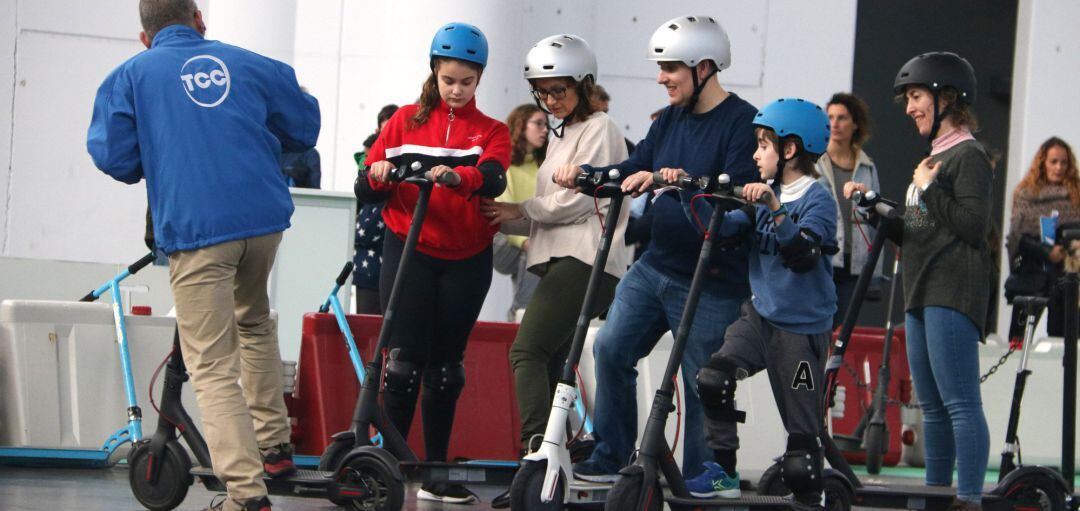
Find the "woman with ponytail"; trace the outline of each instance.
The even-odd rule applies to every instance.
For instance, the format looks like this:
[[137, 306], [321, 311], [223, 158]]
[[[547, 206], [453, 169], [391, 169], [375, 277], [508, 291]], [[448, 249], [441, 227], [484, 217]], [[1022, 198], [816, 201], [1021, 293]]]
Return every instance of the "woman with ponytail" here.
[[[480, 29], [465, 23], [449, 23], [438, 30], [429, 49], [431, 73], [424, 84], [418, 104], [401, 107], [387, 124], [365, 159], [369, 170], [358, 178], [355, 191], [362, 202], [386, 202], [382, 214], [389, 232], [385, 237], [380, 285], [381, 305], [385, 312], [404, 247], [404, 242], [420, 190], [413, 184], [392, 182], [388, 177], [393, 168], [418, 162], [435, 177], [451, 171], [461, 177], [459, 185], [434, 187], [414, 256], [394, 312], [404, 319], [396, 324], [389, 343], [389, 357], [384, 374], [383, 405], [387, 417], [403, 436], [409, 433], [418, 396], [422, 395], [422, 414], [426, 459], [445, 462], [458, 398], [465, 383], [463, 360], [466, 344], [490, 286], [492, 274], [492, 237], [497, 231], [480, 212], [480, 197], [496, 198], [506, 189], [505, 171], [510, 162], [511, 145], [507, 126], [478, 111], [474, 96], [487, 61], [488, 45]], [[476, 497], [463, 486], [428, 482], [418, 492], [417, 499], [453, 503], [475, 502]]]

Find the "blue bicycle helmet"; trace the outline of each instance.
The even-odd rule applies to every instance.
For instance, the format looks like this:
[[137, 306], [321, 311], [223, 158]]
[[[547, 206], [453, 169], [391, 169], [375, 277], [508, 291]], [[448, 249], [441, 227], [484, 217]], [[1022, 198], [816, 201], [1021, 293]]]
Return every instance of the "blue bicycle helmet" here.
[[438, 30], [432, 40], [429, 55], [433, 62], [435, 58], [452, 58], [478, 64], [481, 68], [486, 67], [488, 55], [488, 45], [486, 37], [478, 28], [470, 24], [458, 22], [453, 22], [445, 25]]
[[830, 129], [828, 117], [821, 107], [811, 102], [798, 98], [782, 98], [767, 105], [758, 112], [753, 122], [754, 126], [764, 127], [773, 130], [780, 137], [795, 135], [801, 139], [803, 146], [808, 153], [819, 156], [825, 152], [830, 138]]

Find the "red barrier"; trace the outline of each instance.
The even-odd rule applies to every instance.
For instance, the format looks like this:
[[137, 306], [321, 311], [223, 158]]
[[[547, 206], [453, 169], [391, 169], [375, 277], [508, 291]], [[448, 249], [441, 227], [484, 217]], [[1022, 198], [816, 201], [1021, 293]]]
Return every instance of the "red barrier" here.
[[[515, 395], [513, 374], [508, 359], [509, 349], [516, 335], [518, 325], [509, 323], [477, 322], [472, 331], [465, 356], [466, 386], [459, 400], [448, 456], [451, 460], [459, 458], [516, 460], [519, 456], [520, 419]], [[294, 430], [294, 440], [297, 454], [320, 455], [329, 442], [330, 436], [349, 427], [359, 390], [359, 384], [333, 314], [309, 313], [303, 317], [302, 338], [293, 407], [298, 423]], [[361, 315], [347, 315], [348, 323], [365, 361], [371, 361], [381, 322], [381, 316]], [[421, 412], [418, 407], [408, 438], [411, 447], [420, 459], [424, 458]]]
[[[871, 403], [873, 392], [877, 384], [877, 372], [882, 360], [885, 330], [881, 328], [856, 327], [845, 355], [844, 364], [838, 374], [838, 385], [845, 386], [844, 416], [840, 418], [832, 417], [832, 431], [834, 435], [851, 436]], [[890, 370], [891, 376], [888, 389], [888, 399], [908, 403], [911, 399], [911, 377], [906, 355], [905, 332], [901, 327], [894, 330], [890, 356]], [[889, 404], [886, 409], [886, 423], [889, 437], [887, 451], [883, 457], [883, 465], [894, 466], [899, 462], [901, 451], [901, 432], [902, 426], [899, 405]], [[864, 450], [844, 450], [844, 457], [851, 463], [864, 465], [866, 458]], [[864, 387], [866, 367], [869, 367], [870, 383]]]

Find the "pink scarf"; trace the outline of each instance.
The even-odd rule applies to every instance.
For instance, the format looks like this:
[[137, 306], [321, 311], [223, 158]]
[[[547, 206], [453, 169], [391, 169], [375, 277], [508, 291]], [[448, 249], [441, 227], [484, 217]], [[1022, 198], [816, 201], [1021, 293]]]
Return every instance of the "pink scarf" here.
[[957, 145], [962, 142], [975, 139], [972, 134], [966, 127], [961, 127], [939, 136], [933, 140], [932, 145], [931, 155], [936, 155], [945, 151]]

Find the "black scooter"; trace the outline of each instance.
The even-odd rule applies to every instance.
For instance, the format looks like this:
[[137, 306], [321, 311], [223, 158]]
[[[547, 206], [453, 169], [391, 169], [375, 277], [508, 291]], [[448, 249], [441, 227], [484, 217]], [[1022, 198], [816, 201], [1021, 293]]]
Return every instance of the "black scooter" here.
[[[1065, 511], [1066, 496], [1072, 493], [1073, 463], [1075, 432], [1075, 388], [1077, 315], [1066, 315], [1064, 422], [1062, 473], [1045, 467], [1023, 467], [1012, 471], [1001, 479], [998, 485], [983, 495], [982, 508], [994, 511], [1043, 509], [1051, 511]], [[835, 470], [846, 478], [852, 504], [865, 507], [909, 509], [933, 511], [945, 510], [955, 498], [955, 488], [920, 485], [899, 485], [863, 484], [847, 462], [832, 438], [824, 427], [821, 437], [826, 459]], [[838, 372], [843, 364], [843, 359], [875, 266], [884, 246], [888, 222], [898, 221], [899, 215], [895, 209], [896, 204], [882, 198], [873, 192], [853, 197], [854, 202], [877, 216], [878, 227], [871, 245], [871, 253], [859, 277], [851, 303], [845, 315], [841, 332], [834, 344], [826, 369], [826, 391], [823, 410], [828, 410], [835, 393]], [[759, 490], [770, 495], [782, 495], [788, 493], [779, 476], [779, 466], [773, 465], [763, 475], [759, 482]], [[1067, 274], [1063, 282], [1074, 311], [1077, 306], [1077, 274]], [[822, 417], [826, 427], [828, 412]], [[1080, 239], [1078, 230], [1074, 239]]]
[[596, 300], [596, 294], [603, 276], [625, 194], [617, 181], [619, 172], [613, 170], [610, 176], [598, 171], [577, 176], [578, 187], [596, 197], [610, 199], [603, 232], [593, 265], [572, 340], [570, 351], [554, 394], [552, 405], [542, 444], [538, 450], [526, 456], [511, 485], [510, 492], [510, 508], [515, 511], [558, 510], [567, 505], [603, 504], [608, 489], [607, 485], [570, 480], [571, 468], [571, 452], [567, 445], [567, 421], [571, 410], [579, 396], [575, 377], [590, 323], [590, 313]]
[[[673, 509], [791, 509], [791, 503], [784, 498], [774, 497], [749, 496], [736, 499], [698, 499], [691, 496], [665, 436], [665, 428], [668, 417], [675, 409], [674, 402], [675, 380], [687, 342], [705, 280], [717, 233], [725, 212], [744, 206], [741, 187], [732, 185], [729, 175], [721, 174], [717, 179], [684, 177], [675, 183], [668, 184], [659, 173], [654, 173], [654, 183], [679, 187], [684, 190], [698, 190], [714, 202], [714, 211], [709, 220], [683, 311], [660, 387], [656, 392], [637, 455], [632, 464], [622, 469], [607, 498], [605, 509], [618, 510], [660, 511], [666, 501]], [[661, 475], [666, 479], [671, 495], [666, 497], [661, 485]]]
[[[456, 186], [461, 178], [454, 172], [443, 174], [438, 181], [431, 179], [419, 161], [407, 166], [402, 166], [391, 173], [391, 180], [416, 185], [420, 191], [413, 213], [413, 219], [404, 243], [404, 247], [372, 359], [368, 364], [349, 430], [333, 435], [331, 443], [320, 457], [319, 468], [324, 471], [339, 472], [354, 464], [358, 454], [378, 452], [383, 460], [394, 468], [380, 473], [377, 485], [387, 491], [388, 498], [384, 503], [370, 509], [381, 511], [395, 511], [401, 509], [404, 501], [404, 481], [424, 481], [471, 485], [496, 485], [509, 486], [519, 466], [518, 461], [494, 461], [480, 460], [457, 463], [420, 461], [391, 422], [384, 417], [378, 400], [384, 365], [384, 352], [388, 345], [395, 323], [401, 320], [394, 315], [405, 281], [404, 277], [410, 268], [433, 188], [436, 184]], [[382, 435], [382, 449], [373, 447], [370, 439], [372, 430]]]
[[[182, 385], [189, 379], [181, 354], [178, 331], [174, 335], [173, 347], [166, 365], [158, 425], [152, 437], [136, 444], [128, 454], [129, 484], [138, 501], [148, 509], [155, 511], [167, 511], [179, 506], [187, 495], [188, 489], [197, 479], [212, 491], [226, 492], [225, 485], [214, 475], [207, 446], [196, 425], [186, 411], [181, 401]], [[298, 470], [294, 476], [264, 479], [268, 492], [275, 495], [330, 499], [349, 509], [360, 510], [375, 509], [392, 498], [386, 485], [380, 482], [392, 478], [396, 468], [375, 448], [351, 454], [339, 470], [331, 471]], [[185, 449], [180, 445], [177, 433], [182, 437], [199, 463], [194, 467]]]

